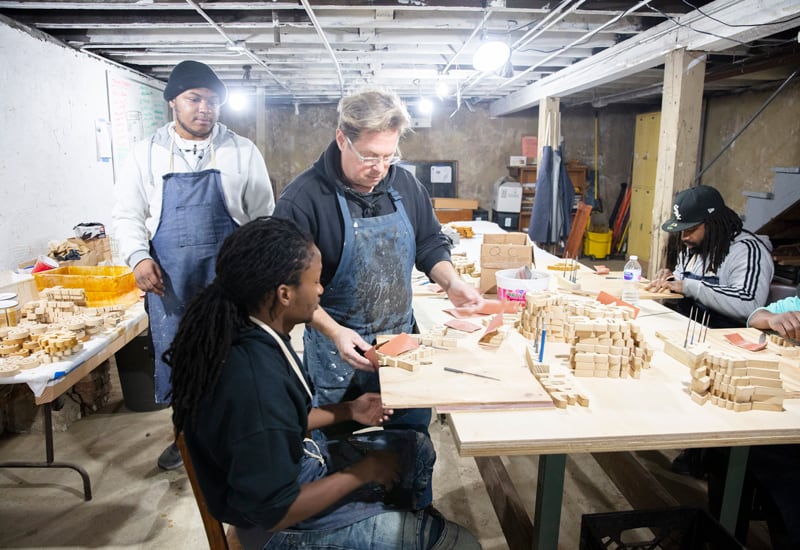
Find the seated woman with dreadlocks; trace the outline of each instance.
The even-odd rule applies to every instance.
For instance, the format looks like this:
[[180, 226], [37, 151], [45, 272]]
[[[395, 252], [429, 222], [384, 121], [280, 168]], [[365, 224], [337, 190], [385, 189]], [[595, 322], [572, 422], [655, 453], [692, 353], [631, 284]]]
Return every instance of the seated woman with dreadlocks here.
[[225, 240], [217, 261], [215, 281], [190, 303], [165, 358], [172, 369], [173, 422], [177, 433], [183, 433], [209, 510], [216, 519], [245, 529], [244, 539], [252, 538], [254, 531], [261, 535], [260, 548], [292, 547], [370, 549], [411, 548], [481, 548], [471, 532], [444, 518], [422, 499], [435, 457], [430, 439], [410, 430], [375, 431], [347, 441], [326, 441], [319, 428], [350, 419], [372, 427], [382, 424], [393, 412], [382, 408], [379, 394], [367, 393], [352, 401], [312, 408], [312, 387], [297, 355], [291, 348], [289, 333], [295, 324], [308, 322], [320, 300], [321, 254], [311, 239], [287, 220], [261, 218], [241, 226]]

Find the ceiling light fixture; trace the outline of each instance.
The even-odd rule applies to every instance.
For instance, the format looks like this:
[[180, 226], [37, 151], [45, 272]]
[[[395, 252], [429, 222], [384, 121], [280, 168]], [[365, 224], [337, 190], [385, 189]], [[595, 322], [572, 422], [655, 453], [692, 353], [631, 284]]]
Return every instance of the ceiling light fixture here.
[[489, 39], [488, 34], [484, 29], [481, 42], [473, 57], [473, 67], [477, 70], [483, 72], [492, 72], [497, 70], [504, 66], [510, 57], [511, 51], [509, 46], [505, 41]]

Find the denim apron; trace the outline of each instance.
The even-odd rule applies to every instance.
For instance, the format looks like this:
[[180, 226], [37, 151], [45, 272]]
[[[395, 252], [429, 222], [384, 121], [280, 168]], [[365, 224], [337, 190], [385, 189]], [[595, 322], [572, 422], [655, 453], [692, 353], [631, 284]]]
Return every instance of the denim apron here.
[[[174, 142], [170, 144], [171, 152], [169, 172], [163, 176], [162, 205], [159, 224], [151, 241], [151, 256], [160, 267], [164, 278], [165, 296], [147, 293], [146, 301], [155, 357], [155, 399], [157, 403], [169, 402], [168, 396], [171, 390], [170, 368], [161, 357], [171, 344], [187, 303], [214, 279], [216, 259], [224, 239], [238, 227], [228, 212], [222, 191], [220, 170], [211, 168], [197, 172], [173, 173]], [[215, 165], [214, 147], [212, 142], [210, 167]]]
[[[327, 509], [310, 518], [297, 523], [290, 532], [298, 530], [317, 530], [339, 528], [362, 520], [385, 511], [389, 507], [383, 502], [384, 494], [373, 482], [354, 491]], [[300, 470], [297, 481], [301, 485], [327, 477], [331, 460], [326, 438], [317, 432], [315, 438], [305, 438], [303, 444], [303, 456], [300, 462]], [[250, 320], [272, 337], [279, 347], [290, 366], [311, 400], [312, 392], [295, 357], [288, 349], [282, 338], [270, 327], [256, 317], [250, 316]], [[403, 473], [403, 481], [409, 483], [413, 481], [415, 472], [413, 462]], [[359, 456], [354, 460], [348, 462], [345, 466], [363, 458]], [[412, 454], [416, 448], [411, 444]]]
[[[367, 342], [374, 343], [376, 335], [410, 333], [413, 325], [411, 276], [416, 254], [415, 233], [402, 202], [400, 194], [390, 187], [388, 190], [396, 212], [372, 218], [352, 218], [344, 193], [338, 188], [336, 192], [344, 227], [344, 242], [338, 269], [324, 291], [319, 305], [338, 323], [354, 330]], [[315, 398], [317, 405], [335, 403], [354, 398], [366, 391], [379, 391], [378, 373], [355, 370], [340, 356], [333, 342], [321, 333], [307, 326], [304, 336], [304, 361], [316, 391]], [[409, 427], [426, 434], [431, 414], [429, 409], [409, 409], [396, 412], [385, 427]]]

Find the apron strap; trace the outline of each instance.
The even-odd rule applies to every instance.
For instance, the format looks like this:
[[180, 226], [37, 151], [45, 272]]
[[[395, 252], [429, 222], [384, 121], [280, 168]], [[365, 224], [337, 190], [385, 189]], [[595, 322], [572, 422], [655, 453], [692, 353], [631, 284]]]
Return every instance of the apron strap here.
[[309, 396], [309, 397], [313, 399], [312, 393], [303, 375], [301, 370], [294, 357], [287, 348], [282, 338], [270, 327], [262, 321], [250, 315], [250, 320], [271, 336], [278, 344], [295, 373], [303, 385]]

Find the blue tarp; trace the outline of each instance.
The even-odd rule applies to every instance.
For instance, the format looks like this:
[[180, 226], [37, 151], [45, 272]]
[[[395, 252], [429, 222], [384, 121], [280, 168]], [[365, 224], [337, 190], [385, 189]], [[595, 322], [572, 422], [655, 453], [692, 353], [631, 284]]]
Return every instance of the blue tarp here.
[[533, 242], [545, 244], [557, 244], [567, 239], [570, 231], [573, 204], [574, 200], [574, 187], [563, 164], [560, 148], [554, 152], [552, 146], [543, 146], [542, 157], [539, 164], [535, 194], [528, 234]]

